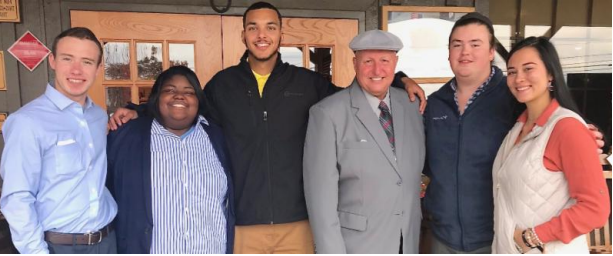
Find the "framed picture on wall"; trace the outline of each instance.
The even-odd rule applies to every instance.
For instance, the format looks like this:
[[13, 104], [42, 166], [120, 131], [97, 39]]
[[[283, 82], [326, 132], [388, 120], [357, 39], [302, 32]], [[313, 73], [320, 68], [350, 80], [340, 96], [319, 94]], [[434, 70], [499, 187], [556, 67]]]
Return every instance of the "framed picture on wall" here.
[[474, 7], [445, 7], [401, 6], [383, 6], [381, 18], [382, 29], [393, 33], [402, 40], [404, 47], [398, 54], [399, 60], [396, 71], [402, 71], [421, 85], [427, 95], [436, 90], [454, 76], [449, 66], [448, 57], [448, 39], [454, 23], [465, 14], [476, 11]]
[[13, 22], [17, 23], [20, 22], [19, 0], [0, 0], [0, 22]]
[[3, 51], [0, 51], [0, 91], [2, 91], [6, 90], [6, 72], [4, 62], [4, 55]]
[[0, 135], [2, 132], [2, 127], [7, 117], [7, 113], [0, 113]]

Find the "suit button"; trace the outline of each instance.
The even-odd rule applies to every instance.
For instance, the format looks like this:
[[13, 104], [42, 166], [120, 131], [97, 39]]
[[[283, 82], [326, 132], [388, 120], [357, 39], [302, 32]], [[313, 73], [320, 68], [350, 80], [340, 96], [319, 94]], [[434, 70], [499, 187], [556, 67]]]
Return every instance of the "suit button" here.
[[398, 180], [396, 184], [399, 186], [400, 186], [402, 185], [402, 181], [400, 179], [399, 182]]
[[148, 234], [149, 234], [150, 229], [148, 228], [146, 228], [144, 233], [147, 235]]

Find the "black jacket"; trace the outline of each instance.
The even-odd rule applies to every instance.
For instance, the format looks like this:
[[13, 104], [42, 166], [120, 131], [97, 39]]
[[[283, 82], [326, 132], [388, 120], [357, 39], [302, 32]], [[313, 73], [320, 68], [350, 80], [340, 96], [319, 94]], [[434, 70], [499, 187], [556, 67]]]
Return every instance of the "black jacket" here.
[[227, 141], [233, 170], [236, 210], [236, 225], [244, 225], [286, 223], [308, 219], [303, 188], [302, 163], [303, 149], [308, 119], [309, 108], [320, 100], [339, 89], [317, 73], [282, 62], [279, 53], [276, 65], [266, 83], [261, 98], [257, 88], [257, 82], [247, 61], [247, 52], [238, 65], [223, 70], [217, 73], [206, 86], [204, 90], [209, 110], [209, 118], [221, 126]]
[[[118, 212], [114, 221], [117, 237], [117, 252], [121, 254], [127, 253], [132, 254], [149, 254], [151, 249], [153, 226], [151, 188], [151, 128], [153, 119], [149, 117], [142, 117], [125, 124], [117, 131], [109, 133], [107, 140], [107, 150], [108, 170], [106, 183], [118, 206]], [[226, 173], [228, 185], [227, 197], [226, 222], [227, 245], [226, 252], [230, 254], [233, 252], [234, 238], [234, 219], [232, 179], [230, 172], [231, 167], [227, 155], [227, 151], [221, 129], [210, 121], [208, 125], [202, 124]]]

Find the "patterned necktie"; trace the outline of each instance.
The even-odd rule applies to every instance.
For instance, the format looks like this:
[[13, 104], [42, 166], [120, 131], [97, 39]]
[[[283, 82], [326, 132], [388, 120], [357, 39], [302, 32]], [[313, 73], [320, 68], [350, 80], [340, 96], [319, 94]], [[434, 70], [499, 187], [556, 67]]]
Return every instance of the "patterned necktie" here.
[[395, 142], [393, 128], [392, 116], [391, 115], [388, 107], [384, 101], [381, 101], [378, 108], [381, 110], [379, 117], [379, 120], [388, 138], [390, 144], [393, 151], [395, 151]]

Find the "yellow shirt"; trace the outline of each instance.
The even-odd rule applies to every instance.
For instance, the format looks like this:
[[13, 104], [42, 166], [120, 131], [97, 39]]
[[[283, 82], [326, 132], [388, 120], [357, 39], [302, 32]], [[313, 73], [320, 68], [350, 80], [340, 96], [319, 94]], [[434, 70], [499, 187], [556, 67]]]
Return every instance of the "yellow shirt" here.
[[265, 84], [270, 75], [271, 74], [263, 75], [257, 74], [256, 72], [252, 70], [253, 73], [256, 79], [258, 85], [258, 89], [260, 96], [261, 97], [262, 97]]

